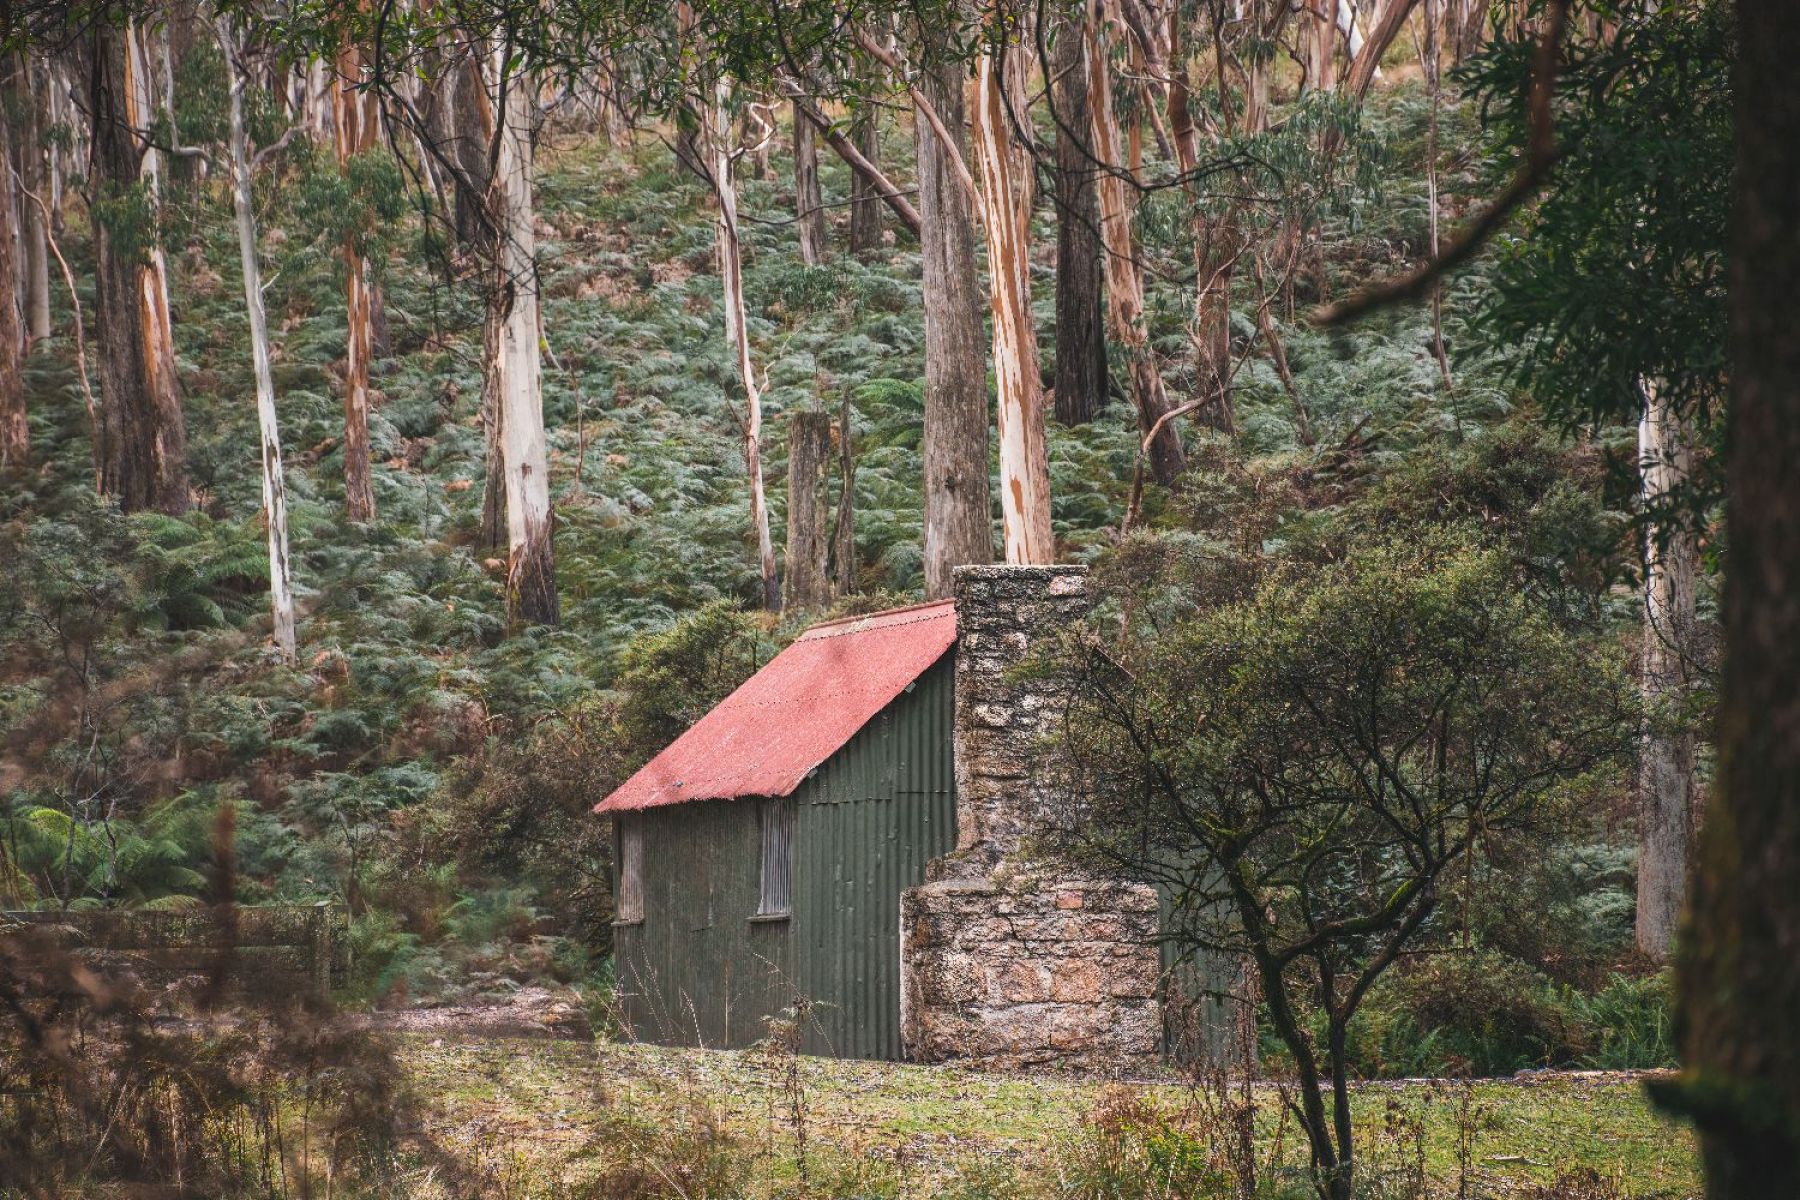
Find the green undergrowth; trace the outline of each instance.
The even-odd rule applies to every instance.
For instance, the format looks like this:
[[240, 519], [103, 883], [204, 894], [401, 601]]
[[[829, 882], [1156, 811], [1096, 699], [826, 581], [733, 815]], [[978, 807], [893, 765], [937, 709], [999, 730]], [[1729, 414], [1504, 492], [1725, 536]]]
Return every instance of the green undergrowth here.
[[[447, 1145], [482, 1151], [489, 1168], [517, 1182], [519, 1195], [686, 1197], [990, 1197], [994, 1200], [1230, 1196], [1234, 1172], [1223, 1152], [1217, 1086], [1176, 1079], [1121, 1085], [1055, 1076], [1000, 1076], [955, 1069], [793, 1057], [760, 1048], [738, 1053], [601, 1043], [408, 1038], [399, 1051], [411, 1080], [436, 1101], [431, 1132]], [[1354, 1096], [1371, 1197], [1441, 1196], [1500, 1197], [1686, 1198], [1700, 1194], [1693, 1137], [1651, 1111], [1639, 1076], [1602, 1074], [1530, 1076], [1484, 1083], [1415, 1082], [1359, 1085]], [[1300, 1196], [1304, 1143], [1283, 1111], [1279, 1085], [1264, 1082], [1254, 1087], [1257, 1196]]]

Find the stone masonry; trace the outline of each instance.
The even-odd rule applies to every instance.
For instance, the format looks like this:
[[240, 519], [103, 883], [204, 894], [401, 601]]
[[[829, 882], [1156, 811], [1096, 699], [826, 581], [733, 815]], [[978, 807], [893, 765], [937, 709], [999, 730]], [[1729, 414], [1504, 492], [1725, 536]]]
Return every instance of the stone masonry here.
[[1059, 798], [1045, 743], [1061, 713], [1061, 698], [1046, 682], [1010, 676], [1043, 637], [1081, 621], [1089, 607], [1084, 566], [970, 566], [956, 569], [958, 628], [954, 738], [959, 848], [930, 866], [927, 882], [902, 896], [902, 1032], [909, 1057], [919, 1061], [959, 1060], [994, 1069], [1059, 1066], [1106, 1072], [1139, 1071], [1155, 1064], [1161, 1053], [1162, 1015], [1159, 993], [1159, 907], [1155, 890], [1144, 885], [1084, 877], [1034, 844]]

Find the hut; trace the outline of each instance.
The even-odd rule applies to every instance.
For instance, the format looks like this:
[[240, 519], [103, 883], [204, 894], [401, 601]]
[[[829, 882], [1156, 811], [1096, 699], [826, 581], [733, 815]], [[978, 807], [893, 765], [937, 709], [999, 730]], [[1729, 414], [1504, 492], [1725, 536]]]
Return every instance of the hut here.
[[672, 1044], [740, 1047], [767, 1037], [769, 1017], [798, 1015], [804, 1052], [875, 1059], [960, 1060], [996, 1068], [1066, 1065], [1131, 1070], [1151, 1065], [1168, 1050], [1170, 1001], [1159, 896], [1145, 885], [1090, 877], [1032, 853], [1053, 786], [1040, 769], [1044, 743], [1062, 699], [1014, 668], [1044, 634], [1081, 620], [1088, 607], [1083, 567], [987, 566], [958, 568], [954, 599], [815, 625], [596, 807], [615, 824], [615, 965], [624, 1020], [636, 1038]]

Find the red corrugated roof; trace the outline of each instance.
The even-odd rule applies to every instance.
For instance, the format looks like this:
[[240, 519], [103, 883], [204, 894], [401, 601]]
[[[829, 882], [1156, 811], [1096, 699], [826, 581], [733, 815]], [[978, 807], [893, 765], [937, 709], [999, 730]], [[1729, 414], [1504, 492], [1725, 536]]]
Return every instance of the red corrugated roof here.
[[595, 812], [630, 811], [693, 801], [754, 796], [786, 796], [946, 652], [957, 637], [954, 602], [948, 600], [815, 625], [601, 802]]

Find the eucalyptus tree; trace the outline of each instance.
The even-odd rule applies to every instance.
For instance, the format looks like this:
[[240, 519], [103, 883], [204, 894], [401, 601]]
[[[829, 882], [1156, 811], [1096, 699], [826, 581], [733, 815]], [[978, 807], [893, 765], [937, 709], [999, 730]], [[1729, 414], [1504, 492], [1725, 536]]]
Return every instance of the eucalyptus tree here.
[[272, 640], [280, 657], [291, 665], [297, 660], [292, 568], [289, 552], [286, 492], [261, 269], [253, 190], [254, 166], [284, 145], [292, 130], [252, 154], [245, 96], [256, 75], [249, 41], [225, 15], [214, 15], [215, 32], [228, 70], [229, 125], [228, 144], [234, 210], [251, 347], [260, 443], [263, 516], [269, 559]]
[[146, 139], [159, 110], [145, 31], [129, 18], [115, 25], [107, 12], [94, 17], [70, 12], [70, 22], [87, 20], [79, 39], [87, 73], [86, 114], [90, 130], [89, 207], [94, 219], [96, 325], [100, 344], [101, 406], [96, 459], [102, 493], [115, 497], [125, 510], [154, 509], [179, 513], [191, 504], [186, 477], [186, 429], [176, 381], [165, 255], [159, 241], [163, 150]]
[[[1720, 420], [1727, 384], [1726, 240], [1730, 199], [1734, 30], [1723, 4], [1695, 0], [1682, 4], [1629, 6], [1607, 37], [1567, 39], [1555, 114], [1562, 150], [1542, 192], [1491, 271], [1492, 295], [1477, 316], [1489, 341], [1520, 348], [1520, 376], [1552, 421], [1567, 427], [1639, 426], [1639, 448], [1633, 465], [1643, 522], [1642, 667], [1643, 720], [1638, 777], [1638, 945], [1654, 959], [1669, 956], [1685, 892], [1701, 798], [1699, 737], [1712, 671], [1699, 612], [1702, 536], [1717, 517]], [[1503, 147], [1523, 147], [1530, 120], [1516, 89], [1535, 51], [1523, 38], [1503, 38], [1465, 68], [1465, 79], [1490, 107], [1492, 127]]]
[[[24, 205], [12, 203], [11, 186], [0, 187], [0, 474], [25, 468], [29, 460], [30, 440], [21, 368], [25, 339], [24, 323], [18, 300], [18, 291], [12, 284], [16, 273], [15, 250], [19, 231], [14, 227], [24, 216]], [[23, 69], [15, 60], [0, 60], [0, 70], [8, 74], [0, 93], [0, 155], [0, 171], [13, 163], [13, 113], [20, 95], [16, 74]]]
[[[364, 241], [353, 228], [347, 231], [341, 248], [345, 282], [346, 348], [343, 407], [343, 461], [346, 516], [353, 522], [369, 522], [376, 518], [368, 424], [370, 403], [370, 364], [374, 354], [377, 301]], [[376, 95], [365, 79], [365, 53], [347, 37], [333, 56], [331, 103], [333, 143], [340, 172], [349, 177], [359, 158], [377, 150], [380, 131], [380, 111]]]

